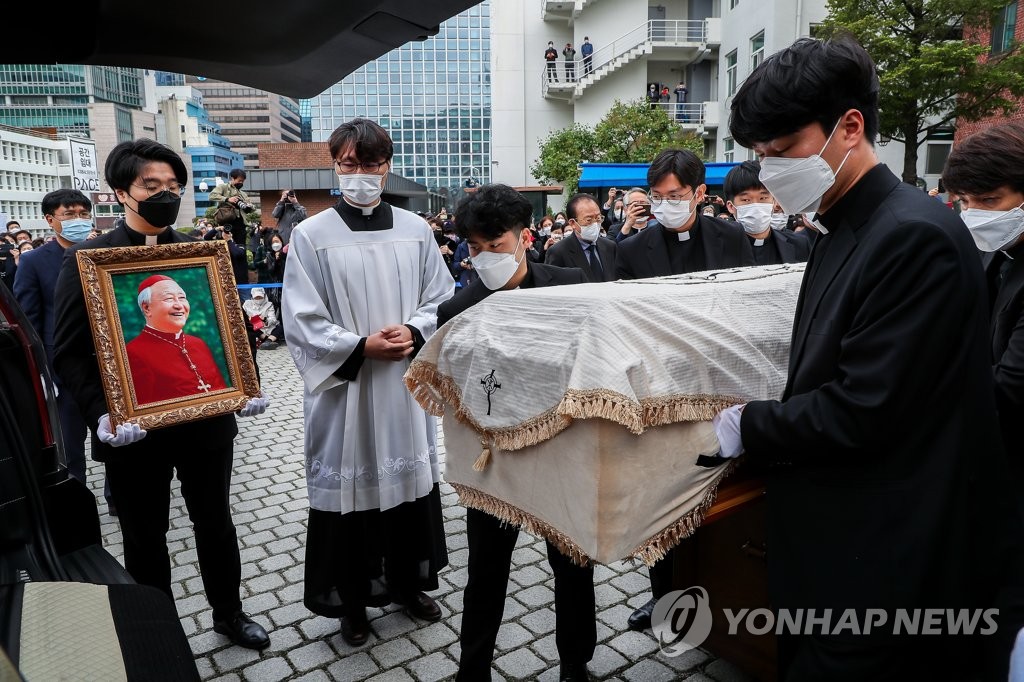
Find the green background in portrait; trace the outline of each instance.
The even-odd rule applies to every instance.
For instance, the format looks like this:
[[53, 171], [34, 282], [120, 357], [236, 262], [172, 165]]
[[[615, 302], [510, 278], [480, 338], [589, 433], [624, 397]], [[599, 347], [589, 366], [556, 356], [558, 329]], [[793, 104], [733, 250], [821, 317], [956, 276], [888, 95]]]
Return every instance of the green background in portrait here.
[[173, 278], [185, 292], [190, 306], [190, 311], [184, 332], [202, 339], [210, 349], [227, 386], [233, 386], [227, 367], [222, 341], [218, 328], [206, 267], [189, 267], [117, 274], [112, 275], [112, 282], [125, 342], [129, 342], [138, 335], [146, 322], [138, 305], [138, 286], [145, 279], [155, 274], [162, 274]]

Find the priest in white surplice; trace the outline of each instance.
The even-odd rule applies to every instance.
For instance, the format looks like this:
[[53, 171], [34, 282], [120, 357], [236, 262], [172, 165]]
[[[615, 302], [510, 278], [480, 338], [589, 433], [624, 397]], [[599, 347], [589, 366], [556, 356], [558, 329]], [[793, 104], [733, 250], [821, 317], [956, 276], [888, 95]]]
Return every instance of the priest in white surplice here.
[[452, 296], [455, 286], [428, 225], [419, 216], [379, 200], [394, 149], [390, 137], [377, 123], [356, 118], [336, 129], [328, 141], [343, 198], [336, 206], [299, 223], [291, 236], [282, 297], [288, 347], [304, 382], [305, 454], [310, 511], [306, 550], [305, 603], [316, 614], [341, 618], [341, 634], [351, 645], [363, 644], [370, 633], [365, 608], [399, 602], [420, 619], [439, 620], [442, 611], [424, 592], [437, 588], [437, 572], [447, 564], [439, 491], [434, 419], [422, 410], [406, 389], [402, 378], [411, 356], [435, 330], [437, 306]]

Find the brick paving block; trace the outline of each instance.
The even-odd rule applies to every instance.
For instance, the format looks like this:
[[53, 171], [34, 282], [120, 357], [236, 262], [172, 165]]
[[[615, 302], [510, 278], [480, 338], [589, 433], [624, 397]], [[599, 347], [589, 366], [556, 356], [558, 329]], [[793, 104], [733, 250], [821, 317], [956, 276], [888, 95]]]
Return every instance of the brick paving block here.
[[243, 602], [243, 607], [248, 613], [252, 614], [261, 613], [277, 607], [281, 605], [281, 603], [277, 596], [272, 592], [266, 592], [248, 597]]
[[284, 571], [281, 574], [285, 581], [291, 584], [298, 584], [304, 582], [304, 577], [305, 567], [301, 565], [295, 565]]
[[444, 578], [457, 589], [461, 590], [465, 588], [468, 578], [468, 571], [464, 568], [460, 568], [456, 569], [449, 569], [443, 573]]
[[618, 652], [607, 645], [598, 645], [595, 649], [594, 656], [588, 665], [591, 672], [599, 678], [603, 678], [611, 673], [624, 667], [630, 662]]
[[383, 669], [388, 669], [423, 655], [420, 649], [407, 638], [401, 637], [383, 643], [370, 650], [370, 654]]
[[254, 511], [261, 508], [263, 505], [262, 499], [253, 499], [237, 502], [232, 505], [233, 511], [238, 512], [243, 512]]
[[731, 663], [723, 659], [717, 659], [711, 663], [704, 669], [704, 673], [710, 676], [718, 682], [751, 682], [752, 678], [737, 667]]
[[301, 633], [295, 627], [286, 627], [268, 631], [270, 638], [270, 645], [264, 651], [270, 653], [290, 650], [306, 641]]
[[[279, 524], [278, 520], [273, 518], [268, 518], [266, 519], [260, 519], [248, 524], [249, 531], [253, 533], [270, 530]], [[242, 534], [241, 529], [236, 528], [241, 536]]]
[[533, 634], [528, 630], [516, 622], [506, 622], [501, 625], [496, 640], [496, 648], [500, 651], [506, 651], [524, 646], [534, 638]]
[[676, 672], [651, 658], [640, 662], [630, 668], [623, 673], [623, 677], [630, 682], [671, 682], [677, 679]]
[[652, 638], [641, 633], [630, 631], [621, 634], [613, 638], [608, 644], [621, 653], [629, 660], [639, 660], [644, 657], [655, 651], [658, 647], [656, 643]]
[[229, 671], [246, 666], [260, 659], [260, 653], [256, 651], [242, 647], [236, 646], [230, 646], [213, 654], [213, 660], [218, 669], [222, 671]]
[[255, 562], [265, 559], [268, 555], [265, 549], [259, 546], [253, 546], [240, 549], [240, 559], [243, 564]]
[[179, 616], [185, 616], [197, 613], [210, 607], [204, 594], [200, 594], [175, 601], [175, 605], [178, 612]]
[[291, 552], [302, 547], [298, 539], [291, 537], [282, 538], [274, 540], [264, 545], [268, 552], [273, 555], [287, 552]]
[[309, 616], [309, 612], [302, 603], [292, 603], [270, 611], [268, 615], [276, 626], [287, 625], [295, 623]]
[[259, 567], [266, 572], [279, 571], [288, 568], [296, 563], [294, 559], [288, 554], [282, 554], [273, 556], [258, 562]]
[[538, 607], [554, 604], [554, 591], [543, 585], [536, 585], [517, 592], [515, 596], [517, 600], [530, 607]]
[[468, 560], [468, 549], [461, 549], [449, 552], [449, 564], [454, 568], [459, 568], [467, 566]]
[[410, 617], [403, 612], [390, 613], [372, 622], [371, 626], [374, 632], [382, 639], [386, 640], [409, 632], [417, 628], [417, 624]]
[[[624, 573], [636, 570], [644, 565], [640, 562], [618, 561], [607, 565], [608, 568], [617, 573]], [[646, 574], [646, 568], [643, 569]]]
[[326, 671], [331, 674], [331, 678], [340, 682], [361, 682], [381, 670], [366, 651], [359, 651], [332, 664]]
[[195, 619], [192, 617], [182, 617], [180, 620], [181, 625], [186, 637], [190, 637], [198, 633], [199, 629]]
[[466, 521], [461, 517], [456, 517], [445, 522], [444, 525], [446, 535], [466, 532]]
[[618, 603], [613, 606], [598, 611], [597, 616], [598, 621], [606, 624], [614, 629], [623, 630], [627, 628], [627, 620], [634, 610], [623, 603]]
[[306, 645], [288, 652], [287, 657], [296, 670], [302, 672], [325, 665], [336, 658], [336, 654], [326, 641], [318, 641]]
[[245, 679], [249, 682], [278, 682], [292, 676], [294, 672], [285, 659], [280, 657], [267, 659], [246, 668], [243, 672]]
[[251, 590], [253, 594], [256, 594], [278, 589], [285, 584], [285, 580], [279, 575], [275, 573], [266, 573], [245, 581], [245, 586]]
[[510, 573], [510, 578], [522, 587], [529, 587], [545, 581], [551, 577], [550, 572], [542, 570], [537, 565], [529, 565], [515, 570]]
[[635, 572], [625, 573], [614, 578], [610, 582], [613, 586], [629, 595], [633, 595], [644, 592], [650, 591], [650, 581], [648, 577], [640, 572], [634, 571]]
[[442, 601], [454, 612], [461, 613], [464, 605], [464, 594], [461, 590], [459, 591], [453, 592], [445, 596]]
[[191, 594], [187, 590], [182, 583], [175, 582], [170, 585], [172, 594], [172, 598], [176, 601], [185, 598]]
[[291, 584], [277, 590], [277, 594], [283, 603], [293, 602], [302, 602], [304, 591], [304, 585], [300, 583], [298, 584]]
[[558, 682], [560, 674], [559, 667], [554, 667], [548, 669], [543, 672], [536, 678], [536, 682]]
[[227, 638], [211, 630], [189, 637], [188, 641], [193, 653], [197, 656], [207, 653], [215, 649], [224, 647], [229, 641]]
[[210, 679], [210, 682], [240, 682], [242, 678], [238, 674], [234, 673], [230, 673], [225, 675]]
[[709, 660], [710, 656], [705, 651], [695, 648], [676, 656], [667, 656], [663, 652], [659, 651], [656, 657], [657, 660], [680, 672], [688, 672], [692, 671]]
[[533, 641], [530, 647], [536, 654], [546, 661], [553, 664], [558, 662], [559, 656], [557, 648], [555, 635], [553, 633], [542, 638]]
[[521, 617], [518, 621], [536, 635], [544, 635], [554, 631], [556, 624], [556, 616], [553, 609], [545, 607], [529, 613]]
[[413, 682], [414, 678], [409, 675], [404, 669], [396, 668], [380, 674], [366, 680], [366, 682]]
[[546, 557], [536, 550], [530, 547], [522, 547], [514, 551], [512, 557], [512, 563], [517, 567], [535, 563]]
[[195, 564], [198, 560], [197, 551], [194, 549], [177, 552], [172, 557], [173, 564], [179, 566], [191, 564]]
[[281, 523], [272, 529], [275, 535], [281, 538], [287, 537], [291, 537], [304, 534], [306, 530], [305, 524], [292, 521], [292, 522]]
[[293, 682], [330, 682], [330, 676], [324, 670], [320, 669], [321, 670], [314, 670], [306, 674], [296, 678], [293, 678]]
[[625, 600], [626, 596], [624, 593], [617, 589], [609, 583], [595, 586], [595, 604], [598, 609], [602, 609], [620, 603]]
[[276, 537], [270, 530], [263, 531], [249, 534], [241, 537], [242, 543], [247, 546], [262, 546], [276, 539]]
[[506, 598], [503, 612], [502, 621], [507, 622], [518, 618], [529, 611], [528, 609], [515, 599], [511, 598]]
[[438, 622], [410, 633], [410, 638], [425, 651], [430, 652], [440, 649], [458, 640], [458, 635], [447, 625], [443, 622]]
[[649, 591], [645, 591], [632, 596], [627, 599], [626, 603], [630, 608], [635, 609], [639, 608], [648, 602], [653, 597]]
[[183, 583], [173, 583], [176, 584], [183, 584], [184, 589], [188, 594], [193, 595], [203, 592], [204, 588], [200, 575], [186, 579]]
[[594, 575], [593, 579], [595, 584], [606, 582], [618, 576], [619, 574], [606, 566], [602, 564], [595, 564], [594, 569]]
[[411, 662], [407, 667], [419, 682], [438, 682], [455, 674], [459, 666], [442, 652], [436, 652]]
[[209, 660], [200, 658], [196, 662], [196, 667], [201, 679], [208, 679], [212, 677], [216, 674], [213, 664]]
[[546, 663], [528, 649], [518, 649], [496, 659], [494, 664], [500, 671], [514, 678], [527, 679], [532, 679], [541, 671], [548, 667]]
[[243, 581], [264, 574], [255, 563], [245, 563], [243, 562], [241, 566], [241, 577]]

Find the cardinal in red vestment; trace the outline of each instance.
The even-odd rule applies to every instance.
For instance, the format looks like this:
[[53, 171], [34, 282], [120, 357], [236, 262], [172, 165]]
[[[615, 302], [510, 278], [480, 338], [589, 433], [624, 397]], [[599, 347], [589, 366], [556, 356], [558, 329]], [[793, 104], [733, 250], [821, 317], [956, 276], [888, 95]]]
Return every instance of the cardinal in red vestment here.
[[190, 309], [186, 294], [177, 282], [165, 275], [154, 275], [140, 282], [138, 302], [146, 321], [141, 333], [125, 345], [137, 403], [144, 404], [202, 394], [227, 387], [211, 351], [201, 338], [183, 333]]

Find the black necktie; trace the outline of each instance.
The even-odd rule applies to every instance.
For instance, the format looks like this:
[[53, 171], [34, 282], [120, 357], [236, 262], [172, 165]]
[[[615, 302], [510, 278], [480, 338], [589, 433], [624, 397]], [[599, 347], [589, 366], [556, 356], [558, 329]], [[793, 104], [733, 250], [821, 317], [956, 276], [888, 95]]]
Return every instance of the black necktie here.
[[588, 258], [592, 272], [596, 281], [604, 281], [604, 271], [597, 253], [597, 246], [595, 242], [588, 250]]

